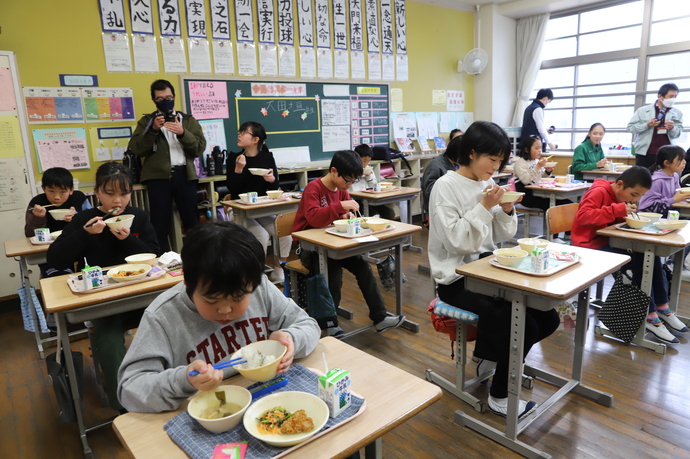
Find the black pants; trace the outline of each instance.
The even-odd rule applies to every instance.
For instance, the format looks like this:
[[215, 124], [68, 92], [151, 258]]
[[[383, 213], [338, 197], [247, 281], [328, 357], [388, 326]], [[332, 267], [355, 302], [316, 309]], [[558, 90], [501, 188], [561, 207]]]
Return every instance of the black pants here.
[[185, 231], [189, 231], [199, 223], [199, 213], [197, 205], [197, 197], [196, 193], [198, 180], [188, 180], [186, 169], [182, 167], [175, 167], [170, 180], [155, 179], [146, 181], [150, 207], [150, 219], [158, 240], [161, 252], [166, 252], [170, 250], [168, 239], [172, 217], [172, 201], [176, 203]]
[[[497, 365], [490, 389], [490, 395], [495, 398], [506, 398], [508, 394], [508, 380], [510, 347], [511, 303], [507, 301], [475, 293], [465, 290], [463, 278], [449, 285], [438, 284], [437, 288], [439, 299], [451, 305], [474, 313], [479, 316], [478, 331], [474, 355], [479, 358], [495, 361]], [[552, 334], [558, 327], [560, 320], [556, 310], [542, 311], [526, 307], [523, 359], [529, 352], [532, 346]]]
[[635, 158], [635, 165], [638, 166], [642, 166], [646, 168], [648, 168], [652, 165], [656, 163], [657, 158], [656, 154], [652, 155], [648, 154], [646, 155], [636, 155]]

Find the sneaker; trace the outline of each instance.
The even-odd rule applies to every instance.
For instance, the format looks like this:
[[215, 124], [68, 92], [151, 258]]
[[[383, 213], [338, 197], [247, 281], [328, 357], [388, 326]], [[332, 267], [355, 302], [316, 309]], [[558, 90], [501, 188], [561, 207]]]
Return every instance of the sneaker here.
[[283, 283], [284, 281], [284, 272], [281, 268], [281, 270], [274, 269], [270, 274], [269, 276], [269, 280], [273, 283]]
[[[499, 399], [489, 396], [488, 401], [488, 408], [493, 413], [503, 417], [507, 417], [508, 405], [508, 398]], [[538, 404], [533, 401], [527, 401], [519, 400], [519, 411], [518, 420], [519, 420], [533, 412], [537, 408]]]
[[677, 338], [672, 335], [664, 325], [664, 324], [660, 322], [657, 324], [652, 323], [648, 321], [646, 324], [646, 330], [654, 335], [658, 339], [663, 342], [675, 344], [680, 342]]
[[381, 333], [387, 330], [392, 328], [396, 328], [402, 324], [405, 319], [404, 314], [399, 316], [389, 316], [382, 320], [382, 321], [375, 324], [375, 327], [378, 333]]
[[344, 331], [338, 326], [334, 327], [329, 327], [325, 329], [325, 332], [327, 336], [332, 336], [337, 338], [343, 335], [344, 335]]
[[[477, 366], [477, 375], [478, 377], [490, 372], [494, 371], [496, 367], [496, 362], [484, 359], [481, 359]], [[480, 384], [485, 384], [489, 379], [489, 377], [481, 381]]]
[[669, 327], [673, 330], [677, 332], [686, 332], [690, 331], [686, 325], [677, 317], [675, 313], [671, 312], [669, 308], [668, 314], [663, 312], [658, 311], [658, 317]]

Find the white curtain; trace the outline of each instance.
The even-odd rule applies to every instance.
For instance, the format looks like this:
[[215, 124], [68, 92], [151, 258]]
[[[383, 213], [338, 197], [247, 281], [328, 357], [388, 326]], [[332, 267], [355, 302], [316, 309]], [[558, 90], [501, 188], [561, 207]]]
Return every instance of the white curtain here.
[[524, 110], [527, 106], [541, 63], [540, 57], [548, 22], [550, 15], [546, 13], [544, 14], [519, 19], [517, 23], [516, 51], [517, 57], [517, 83], [518, 93], [512, 120], [512, 126], [521, 126], [522, 124]]

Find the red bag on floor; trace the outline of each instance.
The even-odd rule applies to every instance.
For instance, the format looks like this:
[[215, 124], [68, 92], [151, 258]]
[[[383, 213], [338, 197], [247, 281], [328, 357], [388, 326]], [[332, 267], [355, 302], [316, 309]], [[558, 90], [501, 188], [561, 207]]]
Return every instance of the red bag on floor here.
[[[447, 333], [453, 343], [456, 339], [456, 332], [457, 320], [443, 316], [439, 316], [434, 313], [434, 310], [438, 297], [435, 297], [430, 303], [427, 310], [431, 315], [432, 324], [437, 332], [443, 333]], [[467, 340], [468, 342], [476, 340], [477, 330], [476, 326], [470, 324], [467, 328]]]

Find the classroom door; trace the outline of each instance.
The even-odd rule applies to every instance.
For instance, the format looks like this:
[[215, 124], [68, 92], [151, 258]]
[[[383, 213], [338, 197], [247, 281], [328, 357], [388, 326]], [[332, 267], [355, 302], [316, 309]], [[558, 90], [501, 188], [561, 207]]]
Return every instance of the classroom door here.
[[[34, 178], [30, 160], [30, 151], [27, 121], [20, 89], [21, 87], [14, 53], [0, 50], [0, 236], [3, 241], [24, 237], [24, 228], [25, 210], [33, 194]], [[0, 261], [0, 298], [16, 294], [21, 285], [21, 280], [18, 263], [13, 259], [9, 259], [3, 256]], [[34, 286], [38, 285], [39, 270], [34, 266], [29, 268], [33, 271], [31, 282]]]

